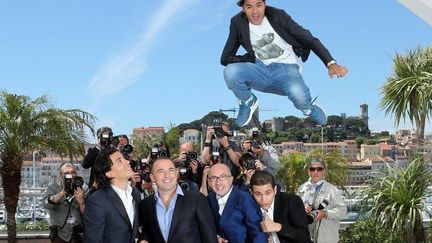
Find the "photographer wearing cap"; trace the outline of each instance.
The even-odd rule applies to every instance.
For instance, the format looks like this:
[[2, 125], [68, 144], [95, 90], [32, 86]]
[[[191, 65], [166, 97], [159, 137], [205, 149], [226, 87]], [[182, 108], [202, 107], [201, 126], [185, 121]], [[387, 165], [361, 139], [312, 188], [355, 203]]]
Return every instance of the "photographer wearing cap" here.
[[346, 206], [337, 188], [324, 179], [326, 172], [326, 165], [324, 161], [313, 159], [308, 164], [308, 172], [310, 177], [308, 181], [301, 185], [298, 190], [298, 194], [303, 200], [305, 210], [308, 216], [310, 234], [314, 242], [326, 242], [330, 243], [339, 241], [339, 227], [341, 218], [346, 214], [347, 210]]
[[218, 126], [211, 126], [207, 127], [207, 133], [204, 146], [201, 153], [202, 161], [208, 165], [214, 164], [212, 159], [214, 151], [219, 154], [217, 155], [220, 156], [221, 161], [229, 167], [233, 176], [236, 177], [239, 175], [239, 161], [241, 149], [235, 141], [230, 140], [229, 136], [232, 136], [228, 122], [220, 122]]
[[264, 145], [258, 137], [258, 132], [253, 130], [252, 137], [247, 138], [242, 141], [242, 145], [243, 153], [249, 152], [255, 156], [255, 158], [259, 160], [263, 165], [262, 169], [268, 171], [274, 176], [276, 172], [280, 165], [279, 157], [275, 148], [271, 146]]
[[82, 222], [82, 213], [84, 213], [85, 207], [85, 195], [87, 191], [87, 185], [84, 184], [82, 177], [77, 176], [77, 172], [74, 165], [71, 163], [67, 162], [60, 165], [60, 181], [49, 185], [47, 189], [42, 203], [43, 207], [49, 210], [51, 222], [50, 231], [50, 236], [51, 242], [61, 243], [64, 242], [82, 242], [82, 235], [83, 231]]

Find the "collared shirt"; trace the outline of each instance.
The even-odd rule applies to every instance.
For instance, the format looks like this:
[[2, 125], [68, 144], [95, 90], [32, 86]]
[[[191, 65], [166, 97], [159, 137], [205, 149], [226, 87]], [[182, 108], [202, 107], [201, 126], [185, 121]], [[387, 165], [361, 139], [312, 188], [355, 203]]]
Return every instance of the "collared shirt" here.
[[173, 215], [173, 214], [175, 207], [176, 201], [179, 195], [183, 196], [184, 194], [179, 185], [177, 185], [175, 194], [169, 203], [169, 204], [168, 208], [165, 208], [165, 206], [160, 196], [159, 192], [155, 192], [157, 218], [159, 225], [160, 229], [165, 240], [167, 243]]
[[133, 227], [134, 220], [134, 216], [135, 214], [133, 202], [132, 191], [132, 187], [128, 185], [127, 186], [126, 190], [123, 189], [115, 186], [113, 185], [111, 185], [111, 186], [118, 195], [120, 198], [125, 208], [129, 218], [131, 224]]
[[228, 199], [233, 187], [231, 185], [231, 188], [224, 196], [220, 197], [221, 196], [216, 196], [219, 206], [219, 214], [222, 215], [224, 208], [228, 200]]
[[[271, 205], [268, 209], [265, 209], [261, 208], [261, 211], [263, 215], [263, 219], [267, 217], [273, 221], [274, 221], [274, 198], [273, 201]], [[271, 236], [272, 242], [273, 243], [280, 243], [280, 241], [278, 237], [276, 232], [271, 232], [273, 233], [269, 233], [269, 236]]]

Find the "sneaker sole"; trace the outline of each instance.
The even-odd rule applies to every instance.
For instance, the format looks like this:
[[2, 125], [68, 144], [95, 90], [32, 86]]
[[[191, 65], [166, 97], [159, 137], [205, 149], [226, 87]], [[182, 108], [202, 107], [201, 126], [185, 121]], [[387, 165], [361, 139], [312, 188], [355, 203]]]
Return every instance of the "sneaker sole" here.
[[257, 108], [259, 104], [259, 103], [258, 99], [252, 107], [251, 105], [251, 110], [248, 118], [245, 123], [240, 127], [242, 127], [250, 123], [251, 120], [253, 115]]

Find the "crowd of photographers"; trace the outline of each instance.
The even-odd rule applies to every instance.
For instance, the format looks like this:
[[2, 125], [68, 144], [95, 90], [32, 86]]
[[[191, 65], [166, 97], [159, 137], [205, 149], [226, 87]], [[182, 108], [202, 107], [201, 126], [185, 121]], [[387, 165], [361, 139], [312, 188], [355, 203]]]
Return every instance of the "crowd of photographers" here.
[[[113, 136], [113, 131], [108, 127], [103, 127], [97, 130], [98, 144], [89, 149], [82, 163], [82, 168], [92, 169], [88, 185], [79, 177], [73, 164], [69, 163], [62, 164], [59, 169], [61, 181], [54, 183], [47, 188], [43, 204], [50, 212], [51, 223], [50, 232], [50, 242], [234, 242], [338, 242], [339, 221], [346, 212], [346, 208], [336, 188], [324, 180], [326, 165], [321, 161], [314, 161], [308, 164], [309, 181], [300, 187], [297, 195], [285, 193], [282, 188], [274, 178], [280, 164], [276, 149], [267, 144], [258, 131], [253, 131], [251, 135], [239, 142], [232, 140], [232, 134], [228, 123], [222, 122], [215, 126], [209, 126], [206, 131], [205, 142], [201, 151], [197, 151], [194, 144], [188, 142], [180, 145], [178, 157], [171, 159], [169, 148], [162, 142], [155, 144], [147, 158], [137, 159], [132, 156], [133, 148], [126, 135]], [[192, 236], [196, 230], [198, 234], [191, 238], [179, 238], [175, 236], [178, 221], [188, 224], [196, 220], [198, 229], [189, 229]], [[118, 236], [120, 231], [113, 231], [108, 229], [122, 229], [118, 222], [124, 222], [126, 235]], [[186, 214], [195, 207], [201, 213]], [[207, 197], [206, 204], [202, 206], [202, 197]], [[208, 214], [198, 218], [197, 214]]]

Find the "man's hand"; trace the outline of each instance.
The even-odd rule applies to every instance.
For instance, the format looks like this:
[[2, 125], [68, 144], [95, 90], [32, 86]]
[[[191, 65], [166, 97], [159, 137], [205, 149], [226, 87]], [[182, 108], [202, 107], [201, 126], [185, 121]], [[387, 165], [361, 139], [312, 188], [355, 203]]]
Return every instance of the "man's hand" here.
[[306, 213], [307, 214], [308, 214], [313, 210], [311, 206], [309, 204], [305, 204], [304, 206]]
[[219, 236], [217, 236], [218, 243], [226, 243], [229, 241], [227, 240], [226, 240], [223, 238]]
[[190, 166], [192, 170], [193, 175], [194, 174], [197, 174], [198, 170], [198, 162], [197, 160], [193, 160], [190, 162]]
[[252, 176], [255, 172], [255, 170], [253, 169], [248, 169], [250, 170], [245, 170], [244, 175], [245, 173], [245, 182], [248, 184], [249, 183]]
[[261, 227], [263, 231], [263, 232], [267, 233], [278, 232], [282, 229], [282, 225], [271, 220], [272, 219], [266, 218], [261, 223]]
[[333, 76], [337, 76], [339, 78], [344, 76], [348, 71], [349, 70], [345, 67], [339, 65], [335, 63], [329, 66], [329, 71], [328, 71], [330, 78], [333, 78]]
[[318, 212], [318, 214], [316, 218], [315, 217], [315, 221], [318, 221], [323, 218], [327, 217], [327, 212], [323, 210], [317, 210]]
[[216, 136], [216, 139], [219, 143], [221, 145], [225, 148], [229, 146], [229, 141], [227, 136], [225, 136], [221, 138], [217, 138]]
[[209, 127], [207, 128], [206, 141], [204, 142], [211, 142], [211, 140], [214, 134], [214, 130], [213, 127]]
[[140, 174], [138, 173], [134, 173], [132, 177], [131, 178], [131, 186], [135, 187], [141, 180]]
[[84, 202], [84, 191], [81, 187], [77, 187], [74, 191], [75, 198], [79, 204], [85, 203]]
[[184, 162], [187, 158], [187, 153], [182, 153], [180, 154], [178, 159]]
[[267, 168], [268, 167], [263, 164], [262, 163], [260, 160], [255, 160], [255, 166], [258, 171], [261, 171]]

